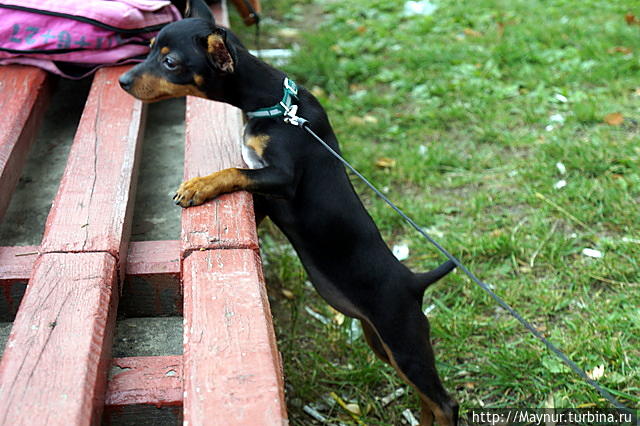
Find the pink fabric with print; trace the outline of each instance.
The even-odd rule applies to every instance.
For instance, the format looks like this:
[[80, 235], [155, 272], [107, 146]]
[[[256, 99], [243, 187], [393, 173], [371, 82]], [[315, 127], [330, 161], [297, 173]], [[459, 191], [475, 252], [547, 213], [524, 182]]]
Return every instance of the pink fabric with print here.
[[137, 61], [148, 52], [149, 40], [157, 34], [161, 27], [180, 18], [180, 14], [170, 1], [162, 0], [0, 0], [0, 64], [19, 63], [37, 66], [70, 78], [80, 78], [94, 71], [101, 66]]

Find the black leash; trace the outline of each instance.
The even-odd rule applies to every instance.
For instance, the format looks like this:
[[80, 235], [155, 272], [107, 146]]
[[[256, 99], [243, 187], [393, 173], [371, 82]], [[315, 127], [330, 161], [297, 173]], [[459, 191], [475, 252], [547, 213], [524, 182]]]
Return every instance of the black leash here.
[[301, 127], [305, 130], [319, 142], [336, 158], [359, 178], [377, 195], [384, 201], [410, 225], [449, 259], [473, 281], [491, 296], [501, 307], [507, 311], [535, 336], [542, 342], [579, 376], [590, 385], [615, 407], [631, 415], [635, 424], [639, 423], [635, 411], [619, 402], [615, 397], [587, 375], [585, 371], [581, 368], [545, 337], [530, 323], [511, 307], [484, 282], [478, 278], [455, 257], [430, 236], [408, 216], [347, 161], [334, 150], [310, 128], [308, 121], [295, 115], [297, 108], [290, 108], [285, 115], [285, 122]]

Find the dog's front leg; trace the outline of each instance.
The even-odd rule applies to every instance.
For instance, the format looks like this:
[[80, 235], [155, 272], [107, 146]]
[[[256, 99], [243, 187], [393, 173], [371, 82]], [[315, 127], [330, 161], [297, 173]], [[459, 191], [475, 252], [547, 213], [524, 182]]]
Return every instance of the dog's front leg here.
[[294, 174], [272, 166], [259, 169], [230, 168], [219, 171], [207, 176], [193, 178], [182, 183], [174, 196], [175, 204], [185, 207], [196, 206], [221, 194], [241, 190], [245, 190], [264, 195], [285, 198], [291, 198], [295, 191], [295, 183]]

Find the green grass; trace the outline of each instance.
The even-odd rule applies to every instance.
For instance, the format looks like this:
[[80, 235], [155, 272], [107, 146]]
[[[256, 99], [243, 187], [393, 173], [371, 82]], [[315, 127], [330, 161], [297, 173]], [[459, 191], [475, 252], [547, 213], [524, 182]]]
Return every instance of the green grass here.
[[[291, 1], [264, 1], [266, 46], [299, 45], [296, 55], [285, 68], [296, 81], [315, 91], [328, 112], [346, 157], [462, 261], [586, 371], [604, 364], [604, 375], [598, 381], [630, 407], [640, 406], [640, 47], [640, 26], [625, 24], [625, 13], [640, 15], [640, 1], [438, 0], [436, 13], [427, 17], [404, 17], [402, 1], [308, 1], [291, 9]], [[426, 294], [425, 306], [436, 306], [429, 315], [440, 374], [464, 410], [476, 407], [545, 407], [608, 406], [598, 395], [460, 272], [445, 279]], [[331, 391], [360, 406], [362, 422], [373, 425], [401, 424], [401, 411], [418, 406], [413, 391], [382, 408], [379, 398], [404, 385], [390, 368], [377, 361], [361, 337], [349, 344], [351, 322], [336, 316], [306, 283], [306, 275], [286, 240], [269, 223], [261, 232], [265, 268], [285, 370], [290, 417], [294, 425], [313, 423], [301, 407], [323, 401]], [[407, 242], [412, 254], [406, 262], [415, 271], [429, 270], [443, 258], [357, 181], [353, 181], [389, 245]], [[320, 411], [334, 421], [355, 424], [345, 410], [336, 405]], [[299, 37], [278, 39], [280, 27], [300, 28]], [[625, 118], [621, 126], [605, 124], [605, 115], [618, 112]], [[396, 166], [382, 170], [374, 165], [380, 157], [394, 158]], [[306, 306], [333, 320], [327, 326], [306, 313]], [[581, 254], [584, 247], [600, 250], [605, 256], [599, 260]], [[553, 189], [559, 179], [567, 180], [564, 189]], [[567, 168], [563, 176], [556, 166], [559, 161]], [[615, 47], [631, 48], [631, 53], [617, 52]], [[251, 44], [251, 30], [243, 38]]]

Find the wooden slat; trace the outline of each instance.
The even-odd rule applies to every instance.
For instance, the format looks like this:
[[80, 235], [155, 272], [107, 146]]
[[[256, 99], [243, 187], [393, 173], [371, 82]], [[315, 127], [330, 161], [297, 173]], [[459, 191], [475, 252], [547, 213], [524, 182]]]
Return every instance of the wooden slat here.
[[102, 251], [109, 252], [118, 259], [127, 246], [129, 235], [130, 217], [133, 206], [136, 179], [136, 164], [140, 151], [142, 134], [143, 104], [126, 93], [119, 87], [117, 79], [128, 67], [102, 68], [97, 72], [73, 143], [59, 189], [48, 217], [41, 247], [41, 252], [75, 252]]
[[[240, 152], [241, 137], [240, 130], [242, 125], [240, 111], [233, 107], [220, 103], [189, 97], [187, 101], [186, 119], [185, 170], [184, 179], [206, 175], [225, 168], [243, 166]], [[204, 248], [214, 248], [227, 247], [256, 249], [257, 235], [251, 195], [245, 192], [237, 192], [219, 197], [200, 206], [183, 210], [182, 217], [182, 251], [187, 252]]]
[[184, 420], [191, 425], [205, 424], [212, 419], [224, 419], [224, 425], [281, 425], [286, 423], [286, 406], [284, 400], [282, 374], [266, 292], [262, 278], [259, 256], [253, 250], [208, 250], [192, 252], [183, 262], [183, 275], [185, 306], [184, 313], [185, 324], [184, 331]]
[[171, 316], [181, 316], [183, 311], [183, 302], [180, 278], [180, 241], [161, 241], [131, 242], [127, 259], [126, 274], [119, 312], [128, 317]]
[[104, 68], [97, 72], [70, 152], [64, 174], [48, 217], [38, 259], [35, 264], [0, 365], [0, 424], [32, 424], [34, 419], [47, 425], [88, 424], [98, 422], [103, 408], [106, 385], [106, 371], [109, 364], [117, 303], [119, 275], [123, 273], [118, 260], [125, 260], [135, 188], [136, 165], [140, 150], [144, 108], [140, 102], [131, 98], [118, 87], [117, 78], [127, 67]]
[[[222, 196], [201, 206], [185, 209], [182, 216], [182, 234], [184, 310], [184, 399], [183, 412], [185, 424], [208, 424], [217, 419], [224, 419], [224, 425], [281, 425], [287, 422], [286, 405], [284, 401], [282, 370], [262, 275], [251, 197], [244, 191]], [[195, 98], [187, 98], [185, 161], [185, 178], [205, 175], [227, 167], [242, 166], [240, 129], [242, 124], [240, 111], [230, 106]], [[214, 10], [218, 24], [228, 25], [224, 2]]]
[[[131, 242], [128, 248], [126, 270], [127, 275], [136, 276], [163, 274], [180, 274], [180, 243], [176, 240], [168, 240], [166, 241], [149, 241]], [[0, 246], [0, 283], [11, 280], [23, 280], [28, 278], [39, 253], [39, 246], [24, 246], [4, 247]]]
[[[192, 97], [187, 97], [185, 135], [186, 133], [184, 178], [188, 179], [193, 177], [204, 176], [228, 167], [244, 167], [241, 157], [241, 139], [242, 119], [240, 110], [229, 105]], [[185, 209], [182, 214], [182, 249], [183, 253], [204, 248], [242, 248], [257, 249], [257, 235], [251, 195], [245, 192], [238, 192], [222, 196], [201, 206]], [[228, 26], [226, 6], [223, 4], [213, 8], [217, 23]]]
[[[130, 243], [127, 257], [126, 274], [120, 311], [124, 314], [130, 316], [182, 315], [182, 301], [180, 281], [180, 241], [147, 241]], [[0, 247], [0, 321], [12, 321], [39, 252], [39, 246], [24, 246], [22, 247]]]
[[99, 420], [106, 386], [106, 371], [109, 362], [117, 296], [116, 260], [108, 253], [58, 253], [41, 255], [37, 261], [21, 306], [17, 315], [0, 364], [0, 425], [31, 425], [35, 423], [49, 425], [86, 425]]
[[17, 247], [0, 247], [0, 321], [4, 322], [13, 321], [26, 288], [28, 279], [31, 273], [32, 268], [38, 254], [38, 246], [19, 246]]
[[39, 252], [39, 246], [17, 246], [13, 247], [0, 247], [0, 285], [6, 281], [17, 280], [26, 280], [31, 274], [31, 270]]
[[157, 356], [153, 357], [141, 357], [117, 358], [112, 361], [112, 374], [109, 381], [105, 405], [110, 407], [147, 404], [156, 406], [181, 405], [183, 400], [182, 377], [182, 356]]
[[136, 276], [165, 274], [179, 274], [180, 270], [180, 245], [178, 241], [149, 241], [131, 242], [129, 246], [127, 258], [126, 271], [126, 275]]
[[37, 68], [15, 65], [0, 67], [0, 110], [2, 114], [0, 121], [0, 221], [5, 213], [25, 162], [50, 96], [50, 82], [46, 72]]

